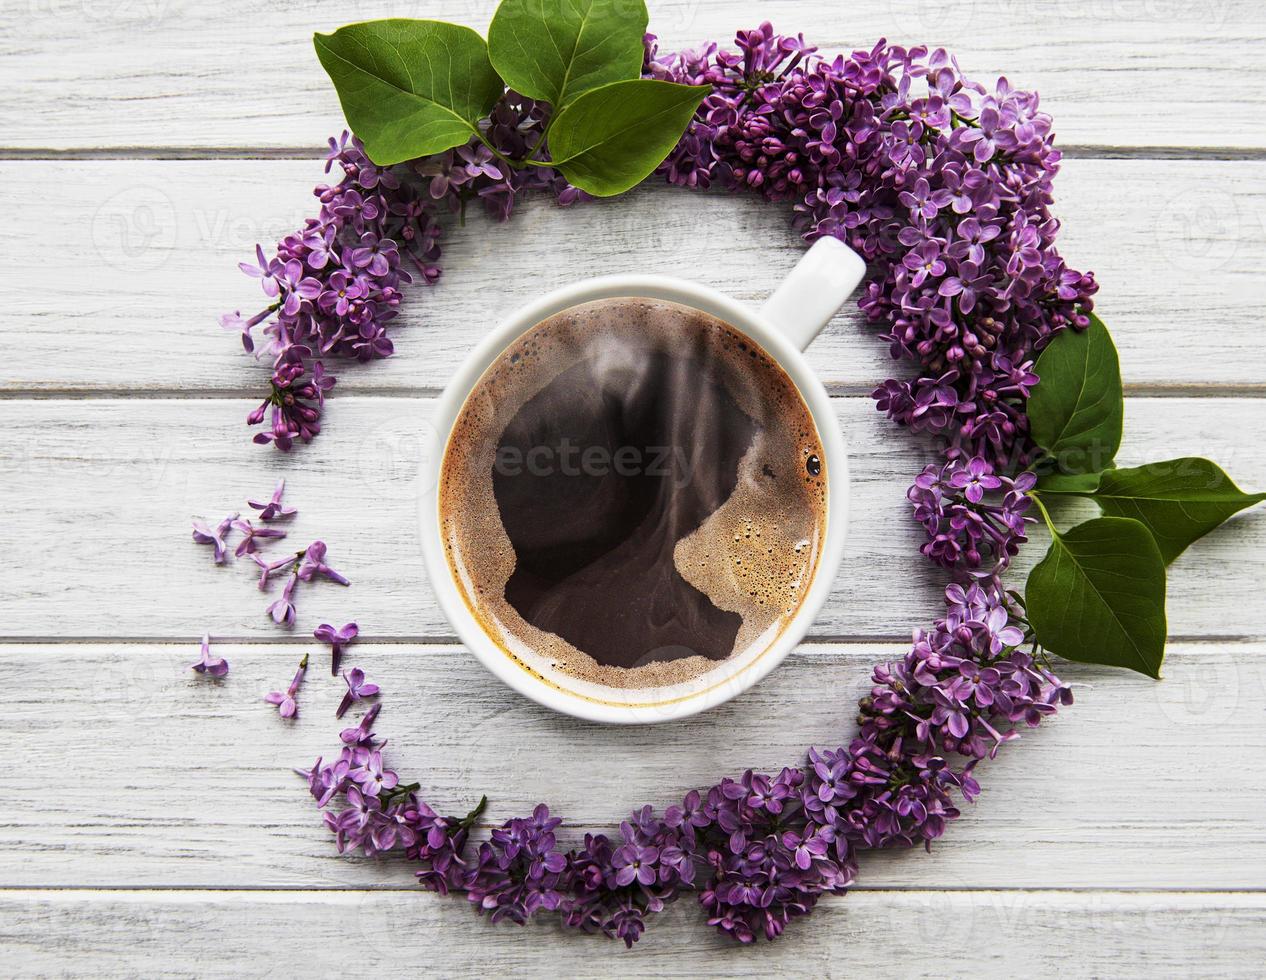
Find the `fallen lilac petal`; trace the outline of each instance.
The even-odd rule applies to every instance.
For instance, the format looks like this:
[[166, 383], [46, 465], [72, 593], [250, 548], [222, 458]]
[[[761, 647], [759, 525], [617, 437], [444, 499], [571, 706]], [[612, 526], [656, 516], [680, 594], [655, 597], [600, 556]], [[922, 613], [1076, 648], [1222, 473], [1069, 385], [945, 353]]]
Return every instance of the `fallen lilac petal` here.
[[375, 703], [369, 709], [356, 727], [343, 729], [340, 733], [340, 740], [346, 745], [366, 745], [373, 741], [374, 734], [371, 729], [381, 709], [381, 703]]
[[240, 557], [255, 554], [259, 547], [257, 543], [257, 539], [280, 539], [286, 537], [287, 532], [279, 529], [269, 528], [256, 528], [249, 519], [239, 519], [232, 521], [232, 527], [244, 536], [235, 548], [235, 556]]
[[304, 554], [298, 573], [299, 577], [305, 581], [311, 581], [316, 575], [320, 575], [343, 586], [347, 586], [351, 583], [340, 573], [324, 562], [327, 549], [323, 541], [318, 540], [309, 545]]
[[347, 690], [336, 712], [336, 718], [342, 718], [351, 705], [356, 702], [378, 694], [381, 690], [377, 684], [366, 683], [364, 671], [358, 666], [349, 671], [343, 672], [343, 677], [347, 686]]
[[283, 625], [288, 628], [294, 625], [296, 611], [292, 597], [299, 578], [297, 571], [292, 573], [285, 586], [281, 597], [269, 606], [265, 612], [279, 625]]
[[229, 662], [223, 658], [211, 658], [210, 653], [210, 646], [209, 633], [204, 633], [200, 646], [201, 652], [201, 659], [191, 665], [191, 669], [199, 673], [216, 678], [221, 678], [229, 672]]
[[358, 626], [355, 622], [351, 622], [338, 629], [329, 624], [320, 624], [314, 631], [314, 637], [319, 640], [330, 644], [332, 649], [331, 666], [331, 674], [336, 677], [339, 673], [341, 661], [345, 646], [358, 636]]
[[285, 487], [285, 479], [280, 479], [277, 484], [270, 499], [266, 503], [248, 499], [248, 505], [255, 509], [260, 511], [259, 519], [266, 522], [291, 517], [298, 513], [297, 509], [283, 506], [281, 502]]
[[213, 562], [218, 565], [224, 563], [227, 549], [226, 535], [239, 515], [235, 512], [221, 521], [213, 531], [205, 522], [195, 518], [192, 523], [193, 528], [192, 537], [196, 543], [213, 545]]
[[296, 694], [306, 672], [309, 660], [305, 653], [289, 686], [284, 692], [278, 691], [269, 692], [264, 698], [267, 703], [277, 706], [280, 717], [289, 719], [297, 716], [298, 710], [296, 698]]

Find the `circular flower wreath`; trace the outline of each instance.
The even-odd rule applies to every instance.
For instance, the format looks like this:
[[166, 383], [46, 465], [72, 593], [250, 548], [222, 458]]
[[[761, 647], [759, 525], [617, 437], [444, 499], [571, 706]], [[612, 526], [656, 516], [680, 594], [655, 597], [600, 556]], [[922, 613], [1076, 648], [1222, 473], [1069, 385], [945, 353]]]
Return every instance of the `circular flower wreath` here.
[[[900, 425], [936, 437], [946, 460], [919, 473], [908, 495], [928, 536], [921, 552], [951, 572], [944, 617], [918, 631], [904, 659], [874, 667], [872, 691], [859, 701], [859, 734], [845, 747], [809, 750], [805, 765], [723, 780], [657, 815], [649, 805], [633, 812], [615, 835], [585, 834], [583, 845], [564, 852], [547, 807], [508, 821], [478, 845], [469, 839], [484, 803], [465, 818], [442, 816], [383, 765], [373, 709], [342, 735], [341, 753], [304, 774], [341, 851], [402, 852], [421, 864], [416, 876], [428, 890], [459, 893], [492, 919], [522, 923], [541, 910], [557, 911], [566, 925], [635, 943], [651, 914], [693, 889], [711, 924], [735, 940], [773, 939], [826, 894], [841, 894], [853, 882], [861, 849], [929, 845], [978, 793], [975, 765], [1073, 699], [1037, 647], [1017, 593], [1005, 590], [999, 577], [1025, 537], [1031, 473], [1007, 478], [1033, 459], [1024, 406], [1035, 383], [1032, 358], [1058, 330], [1086, 327], [1096, 285], [1092, 275], [1069, 269], [1054, 247], [1058, 224], [1048, 210], [1060, 156], [1035, 93], [1014, 90], [1001, 78], [993, 90], [966, 79], [946, 51], [887, 45], [826, 61], [800, 38], [780, 36], [767, 24], [737, 35], [737, 54], [710, 44], [699, 51], [662, 56], [648, 35], [645, 76], [713, 87], [682, 139], [658, 170], [670, 184], [703, 189], [715, 184], [791, 203], [805, 239], [836, 235], [865, 257], [871, 272], [859, 305], [890, 346], [892, 358], [917, 364], [917, 378], [885, 380], [873, 393], [879, 408]], [[273, 303], [248, 321], [235, 313], [222, 321], [275, 365], [270, 394], [248, 420], [271, 425], [254, 439], [285, 450], [318, 434], [324, 394], [334, 384], [324, 358], [376, 359], [393, 352], [387, 330], [413, 272], [429, 283], [438, 279], [440, 216], [477, 201], [504, 220], [523, 191], [547, 191], [565, 206], [587, 198], [552, 169], [507, 167], [537, 146], [546, 113], [541, 106], [511, 91], [495, 107], [481, 142], [391, 169], [372, 165], [357, 139], [331, 140], [329, 159], [345, 172], [340, 183], [316, 188], [321, 213], [246, 272], [259, 277]], [[266, 320], [259, 345], [251, 331]]]

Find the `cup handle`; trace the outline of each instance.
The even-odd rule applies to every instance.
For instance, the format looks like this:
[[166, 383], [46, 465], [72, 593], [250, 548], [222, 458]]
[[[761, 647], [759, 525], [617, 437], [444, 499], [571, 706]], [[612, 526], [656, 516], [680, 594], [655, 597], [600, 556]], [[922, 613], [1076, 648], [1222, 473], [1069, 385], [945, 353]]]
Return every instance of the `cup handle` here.
[[866, 266], [862, 257], [840, 240], [829, 236], [818, 238], [761, 307], [761, 314], [803, 351], [811, 343], [866, 275]]

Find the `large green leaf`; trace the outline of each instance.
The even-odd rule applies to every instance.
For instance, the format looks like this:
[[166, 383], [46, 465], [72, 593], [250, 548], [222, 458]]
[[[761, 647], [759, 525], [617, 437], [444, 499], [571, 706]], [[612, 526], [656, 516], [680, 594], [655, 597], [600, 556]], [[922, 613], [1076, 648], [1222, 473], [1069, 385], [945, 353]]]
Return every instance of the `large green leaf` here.
[[1060, 473], [1095, 473], [1110, 464], [1121, 442], [1123, 415], [1123, 397], [1117, 352], [1106, 327], [1093, 314], [1086, 330], [1065, 330], [1055, 337], [1039, 357], [1034, 369], [1040, 379], [1026, 407], [1032, 439], [1055, 460]]
[[550, 130], [549, 147], [552, 163], [572, 184], [593, 195], [603, 197], [623, 193], [649, 175], [676, 145], [702, 99], [710, 92], [709, 86], [688, 86], [655, 80], [639, 79], [611, 83], [578, 96], [560, 111]]
[[1055, 533], [1048, 553], [1028, 576], [1025, 601], [1027, 616], [1041, 646], [1069, 660], [1127, 668], [1159, 678], [1167, 630], [1165, 608], [1165, 564], [1155, 541], [1141, 522], [1106, 516], [1079, 525], [1064, 534]]
[[543, 100], [558, 108], [585, 91], [613, 82], [640, 77], [644, 54], [644, 37], [649, 19], [643, 0], [502, 0], [488, 31], [489, 56], [495, 69], [511, 88], [532, 98]]
[[1101, 475], [1098, 489], [1090, 495], [1107, 515], [1137, 519], [1151, 532], [1166, 563], [1170, 563], [1191, 544], [1241, 510], [1266, 499], [1266, 493], [1248, 494], [1242, 492], [1219, 466], [1205, 458], [1187, 457], [1132, 468], [1108, 470]]
[[475, 133], [478, 120], [489, 113], [505, 87], [490, 63], [484, 39], [469, 28], [437, 21], [389, 19], [348, 25], [329, 35], [314, 34], [314, 44], [320, 61], [335, 84], [349, 127], [363, 142], [371, 161], [383, 166], [435, 153], [464, 143]]

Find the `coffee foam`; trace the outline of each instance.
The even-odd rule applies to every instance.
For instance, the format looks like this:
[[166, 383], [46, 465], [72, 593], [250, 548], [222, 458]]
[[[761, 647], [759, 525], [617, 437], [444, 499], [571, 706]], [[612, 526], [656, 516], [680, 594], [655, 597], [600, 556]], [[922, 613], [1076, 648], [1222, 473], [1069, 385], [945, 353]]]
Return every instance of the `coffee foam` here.
[[[560, 674], [606, 689], [661, 688], [693, 681], [731, 659], [765, 649], [797, 612], [814, 573], [824, 535], [827, 491], [824, 462], [819, 475], [810, 475], [806, 463], [824, 455], [810, 412], [787, 374], [762, 348], [716, 317], [682, 305], [643, 298], [615, 298], [586, 303], [555, 314], [518, 337], [484, 373], [461, 408], [444, 453], [439, 490], [440, 517], [448, 562], [468, 607], [501, 649], [528, 669], [557, 684]], [[757, 422], [755, 437], [739, 462], [738, 480], [732, 495], [694, 531], [676, 543], [672, 557], [678, 572], [720, 609], [740, 615], [742, 622], [729, 660], [719, 662], [696, 654], [625, 668], [602, 665], [560, 637], [529, 624], [505, 598], [505, 587], [515, 569], [515, 552], [503, 526], [492, 488], [498, 439], [524, 404], [563, 372], [582, 362], [624, 351], [680, 350], [683, 340], [700, 349], [717, 379], [743, 412]]]

